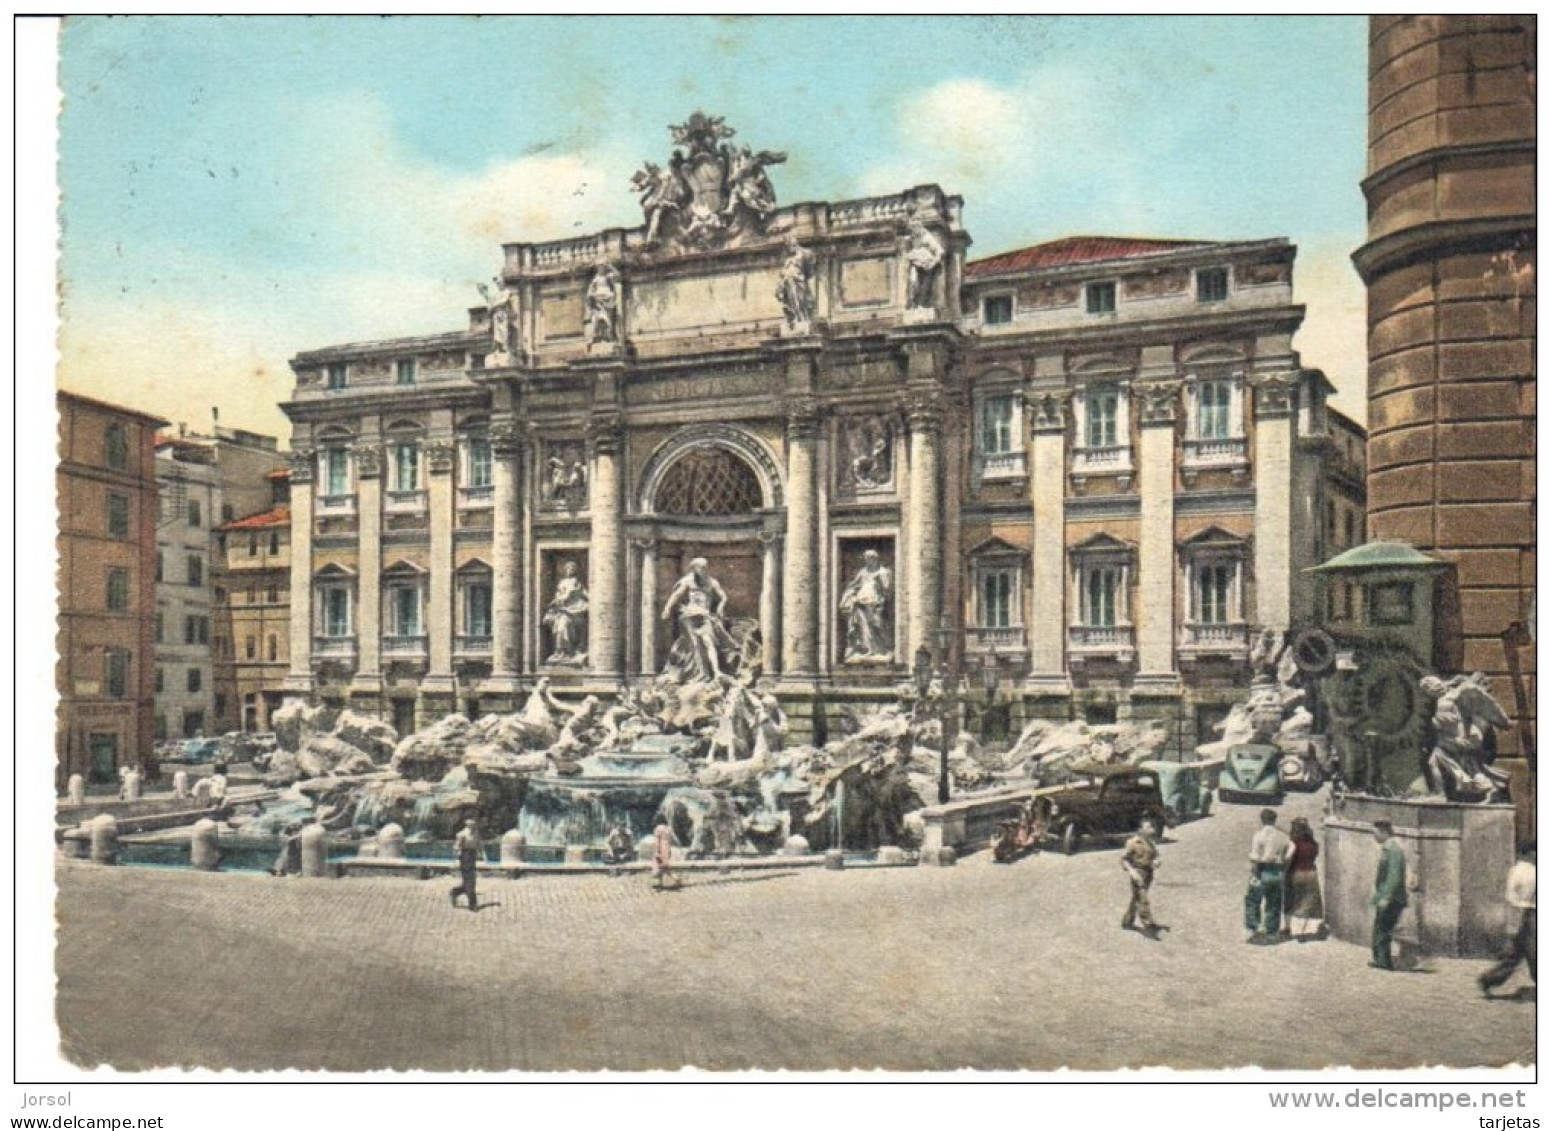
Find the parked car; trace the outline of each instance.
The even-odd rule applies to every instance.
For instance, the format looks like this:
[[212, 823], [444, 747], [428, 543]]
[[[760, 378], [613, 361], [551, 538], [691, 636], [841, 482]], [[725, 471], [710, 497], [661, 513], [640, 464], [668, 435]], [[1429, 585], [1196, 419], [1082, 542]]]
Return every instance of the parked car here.
[[1237, 744], [1229, 748], [1219, 779], [1218, 798], [1225, 803], [1258, 804], [1280, 804], [1284, 795], [1278, 764], [1281, 759], [1281, 751], [1274, 744]]
[[1141, 768], [1157, 773], [1167, 822], [1171, 825], [1210, 815], [1214, 782], [1221, 765], [1217, 760], [1187, 763], [1164, 761], [1148, 761], [1140, 764]]
[[1286, 790], [1312, 792], [1320, 788], [1326, 778], [1319, 760], [1311, 747], [1304, 750], [1284, 753], [1278, 763], [1278, 773], [1282, 787]]
[[200, 764], [214, 762], [222, 758], [222, 741], [217, 738], [192, 738], [181, 743], [175, 756], [164, 759], [169, 762], [187, 764]]
[[1046, 836], [1055, 840], [1065, 853], [1073, 853], [1084, 840], [1096, 838], [1118, 838], [1134, 832], [1144, 818], [1153, 820], [1160, 830], [1168, 817], [1157, 772], [1144, 767], [1123, 765], [1119, 766], [1094, 766], [1075, 770], [1086, 777], [1042, 794], [1036, 799], [1036, 820]]

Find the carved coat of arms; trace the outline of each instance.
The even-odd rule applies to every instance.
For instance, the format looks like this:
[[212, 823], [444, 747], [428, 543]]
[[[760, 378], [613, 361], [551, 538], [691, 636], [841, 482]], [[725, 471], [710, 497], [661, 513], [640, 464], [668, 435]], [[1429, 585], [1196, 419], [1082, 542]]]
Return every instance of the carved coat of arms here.
[[683, 124], [669, 127], [676, 147], [666, 168], [648, 161], [632, 178], [632, 186], [640, 195], [646, 226], [647, 243], [654, 247], [669, 243], [692, 249], [707, 249], [721, 246], [745, 234], [761, 232], [776, 207], [775, 193], [766, 169], [787, 159], [784, 152], [758, 151], [727, 144], [736, 132], [721, 119], [697, 111]]

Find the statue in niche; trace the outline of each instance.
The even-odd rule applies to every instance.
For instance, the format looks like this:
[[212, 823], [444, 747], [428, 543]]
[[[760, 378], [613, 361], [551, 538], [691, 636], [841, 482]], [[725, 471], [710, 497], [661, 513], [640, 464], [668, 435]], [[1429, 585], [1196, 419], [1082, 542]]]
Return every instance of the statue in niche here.
[[735, 645], [723, 619], [727, 596], [719, 582], [709, 574], [707, 559], [695, 557], [690, 564], [690, 571], [678, 581], [663, 608], [662, 621], [669, 622], [677, 610], [680, 634], [673, 646], [668, 668], [677, 671], [684, 682], [718, 682], [723, 674], [722, 654], [731, 653]]
[[579, 664], [585, 660], [587, 644], [588, 593], [578, 575], [578, 567], [574, 561], [564, 561], [560, 567], [560, 576], [553, 596], [543, 616], [543, 622], [551, 636], [551, 651], [545, 662], [553, 664]]
[[500, 278], [495, 278], [493, 287], [480, 283], [479, 290], [487, 305], [491, 337], [495, 353], [515, 357], [518, 347], [518, 320], [516, 306], [516, 290], [505, 285]]
[[875, 490], [887, 488], [892, 483], [892, 427], [884, 416], [864, 418], [849, 422], [846, 431], [847, 448], [850, 454], [849, 471], [851, 485], [860, 490]]
[[878, 551], [868, 550], [864, 553], [862, 565], [841, 596], [839, 609], [846, 622], [846, 662], [891, 662], [894, 653], [891, 611], [892, 591], [892, 573], [882, 563]]
[[908, 221], [904, 253], [909, 272], [908, 280], [907, 307], [929, 309], [935, 307], [934, 295], [936, 278], [945, 257], [945, 249], [939, 238], [930, 231], [918, 216]]
[[550, 506], [576, 510], [583, 507], [587, 500], [587, 467], [579, 444], [553, 448], [548, 456], [541, 489], [544, 502]]
[[785, 241], [786, 255], [780, 273], [776, 295], [782, 307], [786, 325], [793, 328], [810, 323], [814, 312], [813, 277], [815, 270], [815, 258], [813, 253], [801, 247], [795, 236], [789, 234]]
[[617, 324], [621, 275], [612, 264], [605, 263], [597, 267], [585, 295], [585, 315], [589, 343], [611, 343], [617, 341], [618, 329]]

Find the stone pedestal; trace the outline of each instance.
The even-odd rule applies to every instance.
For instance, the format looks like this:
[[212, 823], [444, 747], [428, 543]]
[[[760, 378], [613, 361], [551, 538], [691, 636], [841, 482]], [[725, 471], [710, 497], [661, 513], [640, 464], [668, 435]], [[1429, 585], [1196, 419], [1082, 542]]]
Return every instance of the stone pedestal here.
[[205, 818], [196, 822], [192, 830], [190, 845], [190, 864], [195, 870], [217, 870], [219, 863], [219, 841], [217, 824], [212, 820]]
[[1514, 811], [1511, 805], [1465, 805], [1442, 802], [1348, 796], [1332, 802], [1332, 810], [1323, 821], [1324, 910], [1332, 933], [1341, 940], [1366, 946], [1370, 943], [1373, 918], [1371, 900], [1379, 850], [1371, 831], [1375, 821], [1389, 820], [1406, 858], [1410, 902], [1398, 925], [1396, 939], [1426, 954], [1482, 958], [1497, 954], [1517, 923], [1504, 895], [1507, 872], [1514, 862]]

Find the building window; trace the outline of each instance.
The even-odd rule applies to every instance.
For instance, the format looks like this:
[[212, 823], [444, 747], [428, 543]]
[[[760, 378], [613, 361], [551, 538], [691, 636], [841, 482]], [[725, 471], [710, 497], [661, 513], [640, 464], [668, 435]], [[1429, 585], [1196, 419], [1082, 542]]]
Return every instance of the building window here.
[[203, 587], [203, 562], [201, 558], [195, 555], [187, 555], [187, 584], [192, 587]]
[[213, 711], [217, 719], [224, 717], [226, 713], [227, 703], [226, 694], [217, 692], [213, 698]]
[[332, 497], [344, 496], [349, 493], [350, 487], [348, 452], [342, 448], [328, 448], [319, 453], [322, 461], [322, 481], [325, 495]]
[[188, 692], [199, 692], [202, 688], [202, 670], [196, 667], [187, 669], [186, 676], [186, 687]]
[[125, 698], [129, 692], [129, 683], [130, 653], [119, 650], [109, 650], [105, 656], [105, 680], [108, 696], [112, 698]]
[[128, 468], [129, 445], [127, 432], [123, 424], [111, 423], [106, 426], [104, 438], [104, 455], [106, 466], [110, 469], [125, 472]]
[[327, 637], [347, 637], [352, 634], [351, 599], [351, 592], [347, 587], [340, 585], [331, 585], [323, 588], [320, 594], [323, 635]]
[[492, 451], [489, 439], [484, 437], [470, 437], [465, 448], [465, 486], [473, 488], [488, 487], [492, 485]]
[[229, 503], [223, 503], [221, 507], [222, 522], [227, 523], [232, 522], [235, 517], [235, 513], [233, 505]]
[[279, 592], [278, 587], [271, 585], [267, 591], [267, 599], [268, 603], [273, 604], [279, 603]]
[[155, 554], [154, 569], [154, 577], [155, 581], [160, 582], [164, 580], [164, 555], [162, 550], [158, 549]]
[[267, 636], [266, 645], [266, 654], [268, 662], [274, 662], [277, 660], [278, 648], [277, 635], [271, 634]]
[[227, 591], [224, 587], [218, 586], [213, 587], [213, 600], [218, 605], [225, 603], [227, 598]]
[[1231, 597], [1236, 587], [1236, 568], [1229, 563], [1218, 562], [1200, 566], [1196, 571], [1194, 621], [1200, 624], [1227, 624], [1233, 619], [1233, 604]]
[[390, 635], [412, 637], [422, 636], [422, 608], [423, 588], [417, 583], [392, 585], [386, 591], [389, 609], [388, 628]]
[[1086, 414], [1085, 429], [1085, 446], [1092, 448], [1105, 448], [1118, 446], [1119, 440], [1119, 411], [1120, 399], [1118, 390], [1112, 387], [1103, 387], [1089, 391], [1085, 399]]
[[1120, 595], [1124, 570], [1118, 566], [1103, 565], [1085, 568], [1081, 589], [1080, 612], [1082, 625], [1092, 627], [1113, 627], [1118, 623]]
[[1349, 548], [1355, 544], [1356, 538], [1356, 512], [1349, 510], [1345, 514], [1344, 519], [1345, 541], [1345, 547]]
[[1412, 624], [1415, 618], [1412, 583], [1393, 582], [1366, 586], [1364, 597], [1365, 620], [1369, 626], [1400, 626]]
[[273, 556], [279, 554], [280, 544], [280, 533], [277, 531], [271, 533], [269, 537], [269, 554]]
[[416, 384], [416, 361], [412, 359], [402, 359], [397, 362], [397, 384], [401, 386], [407, 386]]
[[392, 446], [393, 490], [403, 492], [419, 491], [419, 447], [413, 443], [399, 443]]
[[492, 634], [492, 590], [489, 582], [482, 580], [465, 583], [463, 590], [463, 628], [465, 636], [488, 637]]
[[346, 388], [347, 376], [346, 365], [342, 363], [331, 363], [327, 366], [326, 387], [331, 390], [338, 390]]
[[229, 652], [229, 641], [223, 636], [217, 635], [212, 638], [212, 652], [215, 658], [219, 659], [227, 656]]
[[1113, 314], [1116, 310], [1116, 284], [1113, 282], [1089, 283], [1085, 289], [1086, 309], [1089, 314]]
[[1201, 382], [1198, 387], [1199, 409], [1198, 436], [1204, 440], [1217, 440], [1230, 438], [1231, 433], [1230, 416], [1232, 405], [1232, 384], [1226, 380], [1210, 380]]
[[256, 660], [257, 652], [257, 639], [253, 636], [249, 636], [245, 638], [245, 658], [249, 660]]
[[257, 556], [258, 552], [258, 536], [255, 534], [250, 534], [248, 540], [248, 556], [253, 557]]
[[156, 667], [154, 674], [154, 689], [155, 693], [160, 694], [164, 692], [164, 672], [162, 668]]
[[253, 605], [258, 603], [258, 591], [256, 586], [250, 586], [246, 592], [246, 604]]
[[983, 322], [987, 325], [1003, 325], [1011, 323], [1013, 319], [1013, 295], [988, 295], [983, 302]]
[[106, 589], [106, 603], [107, 611], [115, 613], [127, 613], [130, 607], [129, 590], [130, 575], [128, 569], [114, 568], [108, 571]]
[[165, 616], [163, 612], [157, 610], [154, 620], [154, 642], [158, 644], [163, 643]]
[[1009, 395], [988, 396], [982, 403], [980, 438], [983, 453], [989, 455], [1000, 455], [1012, 451], [1015, 433], [1014, 426], [1014, 412], [1016, 404], [1016, 397]]
[[196, 709], [192, 709], [183, 711], [183, 730], [184, 736], [190, 738], [203, 736], [204, 726], [204, 711]]
[[1205, 303], [1226, 301], [1228, 297], [1228, 287], [1229, 281], [1227, 268], [1212, 268], [1196, 271], [1196, 296], [1198, 302]]
[[130, 537], [130, 501], [127, 496], [110, 492], [107, 496], [107, 529], [110, 537], [124, 539]]
[[979, 626], [989, 628], [1006, 628], [1016, 623], [1014, 616], [1015, 587], [1017, 572], [1014, 568], [1001, 567], [983, 570], [980, 574], [977, 592], [979, 599], [977, 618]]
[[187, 525], [192, 528], [198, 528], [202, 526], [202, 510], [200, 501], [196, 499], [189, 499], [187, 505]]

